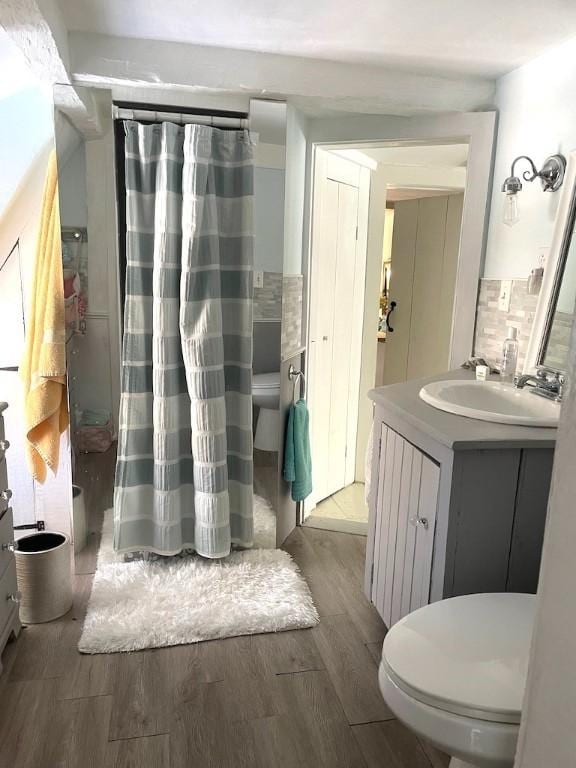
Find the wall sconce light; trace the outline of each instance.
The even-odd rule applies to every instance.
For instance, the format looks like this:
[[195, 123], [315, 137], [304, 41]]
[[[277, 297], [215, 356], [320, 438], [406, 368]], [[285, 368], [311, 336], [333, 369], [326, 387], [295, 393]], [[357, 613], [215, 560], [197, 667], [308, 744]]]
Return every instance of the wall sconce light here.
[[555, 154], [547, 158], [539, 172], [531, 158], [527, 156], [518, 156], [512, 163], [510, 176], [503, 183], [502, 190], [506, 195], [504, 204], [503, 223], [510, 227], [516, 224], [519, 219], [518, 202], [517, 195], [522, 189], [522, 183], [519, 177], [515, 175], [515, 164], [521, 160], [526, 160], [530, 166], [530, 170], [526, 170], [521, 176], [525, 181], [532, 182], [537, 178], [541, 180], [543, 191], [557, 191], [563, 183], [566, 166], [566, 160], [563, 155]]

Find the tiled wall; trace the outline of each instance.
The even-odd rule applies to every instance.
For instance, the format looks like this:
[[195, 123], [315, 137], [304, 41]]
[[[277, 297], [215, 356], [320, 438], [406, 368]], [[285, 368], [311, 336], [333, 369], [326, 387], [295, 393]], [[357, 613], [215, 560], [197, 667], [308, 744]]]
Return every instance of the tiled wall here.
[[263, 288], [254, 288], [254, 321], [271, 320], [281, 320], [282, 316], [282, 306], [283, 274], [274, 272], [263, 272]]
[[501, 280], [481, 279], [477, 309], [474, 354], [487, 360], [491, 364], [499, 368], [502, 354], [502, 346], [507, 334], [508, 327], [513, 326], [518, 329], [519, 355], [517, 369], [520, 373], [523, 367], [538, 299], [537, 295], [527, 294], [527, 280], [513, 280], [509, 312], [498, 310], [498, 299], [500, 294]]
[[282, 299], [282, 329], [281, 352], [282, 360], [287, 360], [298, 352], [302, 345], [302, 320], [303, 298], [303, 274], [285, 275], [283, 280]]

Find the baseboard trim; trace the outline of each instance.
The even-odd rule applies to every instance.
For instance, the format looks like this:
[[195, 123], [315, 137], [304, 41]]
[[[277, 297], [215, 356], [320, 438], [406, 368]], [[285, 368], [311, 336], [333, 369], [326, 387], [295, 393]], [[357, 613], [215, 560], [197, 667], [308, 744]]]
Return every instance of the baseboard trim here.
[[344, 519], [316, 516], [312, 514], [304, 520], [304, 526], [309, 527], [326, 530], [347, 533], [357, 535], [367, 536], [368, 526], [368, 522], [353, 521]]

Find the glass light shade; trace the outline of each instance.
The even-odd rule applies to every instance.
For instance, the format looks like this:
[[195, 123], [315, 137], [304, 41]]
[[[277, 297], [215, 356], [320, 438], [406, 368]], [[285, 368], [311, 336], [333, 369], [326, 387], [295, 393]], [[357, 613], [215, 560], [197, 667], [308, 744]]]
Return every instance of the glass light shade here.
[[504, 203], [503, 214], [503, 223], [508, 226], [513, 226], [519, 221], [518, 194], [506, 194]]

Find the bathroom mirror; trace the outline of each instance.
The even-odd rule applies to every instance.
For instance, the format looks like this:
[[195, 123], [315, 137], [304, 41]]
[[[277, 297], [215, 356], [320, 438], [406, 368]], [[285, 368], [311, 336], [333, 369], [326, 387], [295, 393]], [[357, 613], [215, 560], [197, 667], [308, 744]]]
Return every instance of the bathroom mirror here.
[[[77, 572], [92, 572], [97, 557], [104, 511], [112, 508], [119, 422], [123, 289], [122, 237], [118, 238], [118, 228], [126, 227], [121, 208], [116, 211], [123, 175], [115, 166], [115, 157], [123, 159], [123, 113], [115, 113], [111, 92], [78, 87], [87, 102], [97, 104], [101, 128], [98, 135], [82, 135], [62, 112], [55, 110], [56, 142], [58, 157], [67, 337], [68, 379], [71, 420], [71, 445], [74, 510], [73, 528]], [[282, 420], [280, 416], [280, 387], [284, 270], [284, 231], [286, 104], [254, 101], [250, 105], [250, 129], [254, 134], [254, 183], [253, 404], [255, 524], [259, 540], [273, 547], [276, 542], [276, 514], [280, 484], [279, 465]], [[133, 120], [181, 122], [181, 114], [165, 114], [159, 111], [151, 113], [134, 112]], [[194, 115], [185, 115], [186, 121], [194, 122]], [[185, 109], [185, 98], [178, 105]]]
[[565, 370], [568, 354], [576, 300], [576, 238], [574, 234], [576, 215], [576, 185], [571, 191], [571, 201], [568, 219], [564, 230], [560, 255], [555, 282], [547, 316], [542, 345], [540, 360], [540, 364], [556, 369]]
[[572, 152], [570, 156], [548, 260], [546, 265], [529, 346], [526, 363], [526, 370], [532, 369], [536, 366], [545, 366], [562, 372], [566, 369], [572, 327], [575, 315], [576, 297], [576, 239], [574, 232], [576, 221], [576, 152]]

